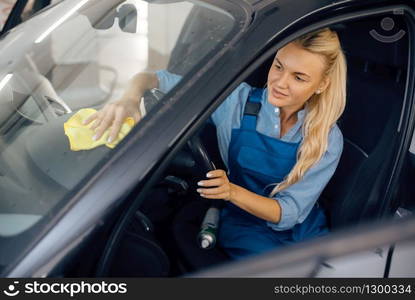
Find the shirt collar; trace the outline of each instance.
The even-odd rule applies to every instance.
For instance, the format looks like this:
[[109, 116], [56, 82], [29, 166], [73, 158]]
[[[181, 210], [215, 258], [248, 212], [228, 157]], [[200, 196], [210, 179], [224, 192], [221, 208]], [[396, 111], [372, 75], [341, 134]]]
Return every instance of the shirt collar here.
[[[277, 107], [274, 106], [268, 102], [268, 90], [269, 89], [265, 88], [262, 95], [262, 102], [263, 106], [265, 106], [267, 110], [271, 110], [274, 114], [276, 112], [279, 117], [279, 107]], [[298, 111], [297, 112], [297, 118], [302, 124], [304, 120], [306, 115], [306, 108], [304, 105], [304, 108]], [[276, 111], [274, 110], [277, 108], [278, 108], [278, 110]]]

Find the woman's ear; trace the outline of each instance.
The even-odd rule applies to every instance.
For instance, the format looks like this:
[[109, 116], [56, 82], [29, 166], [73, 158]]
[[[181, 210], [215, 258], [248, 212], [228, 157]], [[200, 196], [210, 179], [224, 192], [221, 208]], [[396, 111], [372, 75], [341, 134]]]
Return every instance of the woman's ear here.
[[320, 82], [319, 88], [318, 88], [316, 93], [320, 94], [320, 93], [324, 92], [330, 83], [330, 78], [327, 76], [325, 76], [321, 83]]

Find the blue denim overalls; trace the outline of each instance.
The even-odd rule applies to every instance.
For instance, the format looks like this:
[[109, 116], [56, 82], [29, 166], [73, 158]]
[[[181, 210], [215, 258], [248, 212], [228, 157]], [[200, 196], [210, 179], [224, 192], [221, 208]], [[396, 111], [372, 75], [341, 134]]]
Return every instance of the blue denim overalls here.
[[[243, 187], [257, 194], [267, 197], [274, 186], [265, 187], [272, 183], [279, 183], [290, 171], [296, 162], [296, 154], [300, 143], [287, 142], [256, 132], [257, 115], [261, 107], [261, 97], [264, 89], [253, 89], [248, 97], [240, 128], [232, 130], [231, 140], [229, 150], [229, 181]], [[302, 224], [298, 224], [291, 229], [283, 231], [277, 231], [267, 226], [267, 222], [241, 209], [228, 201], [226, 206], [222, 209], [218, 240], [220, 245], [230, 257], [236, 259], [274, 249], [282, 245], [294, 243], [308, 238], [322, 235], [328, 232], [326, 218], [321, 208], [316, 204]]]

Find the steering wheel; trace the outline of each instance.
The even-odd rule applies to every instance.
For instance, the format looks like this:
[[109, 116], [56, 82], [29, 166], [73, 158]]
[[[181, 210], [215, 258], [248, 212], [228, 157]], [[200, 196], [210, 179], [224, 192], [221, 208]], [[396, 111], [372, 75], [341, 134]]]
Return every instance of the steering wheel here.
[[[216, 169], [216, 167], [208, 152], [204, 146], [198, 134], [196, 134], [188, 140], [186, 145], [189, 151], [183, 150], [177, 154], [173, 162], [177, 169], [181, 170], [190, 168], [190, 170], [194, 169], [193, 167], [197, 166], [199, 174], [195, 174], [196, 176], [200, 176], [200, 173], [205, 174], [211, 171]], [[156, 89], [148, 90], [144, 95], [144, 104], [147, 111], [161, 99], [164, 95], [160, 90]], [[224, 201], [220, 199], [209, 199], [210, 207], [218, 209], [222, 208], [224, 204]], [[187, 153], [190, 152], [190, 155]]]
[[[195, 164], [202, 168], [202, 171], [206, 173], [212, 170], [215, 170], [216, 168], [214, 164], [202, 142], [198, 135], [194, 135], [187, 143], [187, 147], [190, 152], [190, 158], [186, 150], [179, 152], [173, 164], [175, 164], [184, 168], [190, 168], [195, 166]], [[154, 88], [146, 91], [143, 96], [143, 103], [146, 110], [147, 111], [151, 110], [152, 108], [165, 94], [158, 89]]]

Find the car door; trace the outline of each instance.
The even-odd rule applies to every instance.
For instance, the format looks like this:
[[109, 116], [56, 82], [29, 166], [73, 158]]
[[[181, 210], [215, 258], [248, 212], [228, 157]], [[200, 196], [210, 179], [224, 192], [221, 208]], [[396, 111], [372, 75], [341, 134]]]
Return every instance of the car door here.
[[[108, 240], [106, 255], [111, 253], [111, 248], [117, 241], [117, 234], [122, 228], [123, 216], [138, 208], [135, 204], [147, 196], [148, 188], [159, 168], [174, 156], [180, 146], [196, 131], [219, 104], [239, 83], [250, 75], [254, 80], [253, 69], [265, 61], [280, 46], [301, 31], [310, 30], [309, 26], [321, 26], [315, 22], [335, 16], [340, 11], [352, 12], [359, 1], [350, 1], [334, 4], [330, 1], [309, 1], [301, 2], [300, 10], [292, 6], [292, 1], [256, 1], [254, 8], [246, 6], [245, 13], [238, 20], [237, 34], [230, 44], [225, 45], [219, 44], [216, 49], [219, 54], [213, 51], [199, 62], [198, 69], [191, 69], [184, 80], [146, 118], [152, 122], [142, 122], [120, 148], [116, 149], [114, 156], [101, 153], [106, 160], [79, 186], [79, 190], [74, 190], [70, 198], [47, 225], [50, 231], [44, 236], [39, 236], [37, 242], [11, 272], [11, 276], [27, 276], [75, 274], [68, 271], [68, 267], [74, 260], [89, 262], [96, 260], [102, 248], [97, 251], [89, 251], [91, 242], [88, 238], [93, 230], [104, 225], [112, 226], [114, 222], [118, 222], [114, 231], [102, 235]], [[373, 255], [378, 255], [375, 250], [379, 247], [389, 247], [390, 242], [397, 242], [396, 230], [389, 235], [383, 235], [391, 230], [385, 227], [383, 232], [375, 231], [373, 235], [366, 235], [370, 231], [361, 229], [357, 238], [353, 228], [346, 235], [330, 236], [332, 243], [315, 241], [313, 245], [318, 247], [307, 246], [305, 254], [303, 244], [294, 249], [284, 250], [286, 254], [276, 253], [271, 259], [278, 257], [285, 260], [276, 260], [272, 265], [265, 258], [257, 263], [250, 265], [255, 272], [243, 273], [244, 267], [229, 267], [216, 274], [245, 275], [277, 274], [283, 263], [290, 271], [301, 270], [291, 274], [316, 275], [324, 259], [341, 256], [347, 252], [331, 252], [331, 256], [325, 254], [333, 247], [348, 250], [347, 254], [367, 250]], [[78, 164], [67, 165], [68, 169], [78, 166], [81, 171], [84, 164], [90, 164], [92, 160], [83, 160], [75, 157], [73, 161]], [[395, 236], [395, 240], [375, 240], [376, 243], [367, 244], [380, 234], [387, 237]], [[88, 265], [86, 269], [76, 275], [93, 274], [95, 266]], [[246, 15], [258, 17], [251, 27], [246, 25]], [[43, 152], [37, 151], [44, 163], [52, 160], [53, 156], [40, 156]], [[155, 57], [154, 61], [160, 64], [159, 53], [151, 53]], [[412, 233], [407, 230], [403, 239], [407, 238]], [[75, 187], [79, 177], [69, 185]], [[61, 177], [57, 179], [66, 182], [69, 178]], [[404, 134], [409, 128], [407, 124], [402, 130]], [[409, 118], [406, 114], [403, 119], [405, 124]], [[75, 176], [80, 175], [75, 172], [66, 172]], [[87, 253], [94, 255], [92, 259], [88, 259]], [[78, 247], [83, 241], [85, 248]], [[312, 13], [319, 10], [321, 14]], [[43, 134], [48, 137], [48, 131]], [[385, 210], [378, 209], [377, 213]], [[379, 265], [375, 258], [375, 265]]]
[[[398, 194], [400, 200], [400, 206], [397, 212], [400, 218], [414, 216], [415, 208], [415, 204], [413, 196], [415, 192], [413, 183], [415, 179], [415, 133], [412, 138], [411, 145], [406, 157], [404, 169], [401, 179], [401, 185]], [[415, 246], [413, 241], [403, 241], [395, 244], [391, 249], [391, 262], [388, 277], [415, 277], [415, 267], [413, 263], [413, 258], [415, 251]]]
[[[354, 212], [359, 213], [367, 209], [371, 212], [354, 221], [360, 225], [347, 224], [346, 218], [342, 227], [328, 238], [296, 246], [243, 263], [196, 274], [194, 276], [223, 277], [229, 276], [292, 277], [409, 277], [414, 276], [412, 263], [408, 263], [415, 254], [413, 225], [414, 219], [411, 212], [414, 207], [413, 197], [414, 163], [413, 145], [414, 111], [413, 106], [414, 84], [413, 65], [407, 64], [414, 56], [407, 43], [403, 51], [404, 55], [395, 55], [394, 60], [404, 59], [399, 65], [406, 77], [400, 84], [399, 94], [404, 103], [412, 102], [411, 106], [403, 105], [399, 108], [393, 129], [400, 137], [393, 155], [394, 167], [389, 169], [386, 176], [389, 186], [387, 191], [389, 198], [382, 195], [371, 196]], [[294, 29], [309, 30], [314, 26], [321, 26], [330, 20], [337, 20], [338, 27], [332, 23], [340, 32], [347, 24], [340, 21], [352, 18], [365, 21], [365, 17], [369, 18], [371, 13], [379, 15], [379, 26], [370, 31], [362, 26], [361, 31], [367, 31], [367, 38], [373, 37], [382, 43], [397, 43], [405, 35], [409, 41], [414, 41], [413, 20], [413, 2], [405, 6], [394, 6], [393, 1], [385, 1], [384, 12], [374, 1], [361, 9], [357, 1], [350, 1], [343, 5], [339, 4], [347, 14], [333, 12], [319, 15], [312, 12], [298, 23], [304, 24]], [[365, 42], [359, 38], [362, 34], [357, 33], [352, 39], [366, 51], [376, 51], [382, 57], [382, 44], [376, 49], [363, 46]], [[357, 77], [353, 64], [361, 58], [352, 57], [353, 48], [345, 47], [352, 74]], [[284, 0], [275, 5], [281, 13], [287, 13]], [[404, 15], [407, 20], [407, 27], [400, 29], [398, 20]], [[345, 136], [345, 143], [353, 142], [353, 135]], [[388, 27], [384, 25], [392, 19], [395, 26]], [[371, 61], [366, 61], [365, 65], [370, 68]], [[358, 51], [355, 56], [365, 55]], [[393, 69], [394, 63], [390, 62], [389, 66]], [[389, 140], [389, 147], [393, 147], [393, 143]], [[388, 89], [393, 89], [392, 85], [388, 85]], [[396, 83], [400, 80], [396, 76]], [[371, 62], [376, 65], [375, 59]], [[267, 22], [265, 17], [262, 22]], [[306, 3], [312, 5], [311, 1]], [[394, 217], [400, 220], [393, 220]]]
[[[149, 1], [136, 0], [127, 2], [135, 5], [138, 19], [135, 24], [130, 13], [123, 15], [124, 0], [98, 1], [64, 1], [28, 20], [13, 30], [0, 41], [3, 51], [0, 63], [3, 67], [1, 76], [2, 108], [11, 108], [1, 121], [2, 131], [1, 148], [2, 190], [0, 218], [5, 225], [0, 233], [2, 257], [0, 269], [4, 276], [90, 276], [95, 274], [97, 261], [107, 246], [111, 250], [111, 239], [117, 232], [121, 218], [145, 189], [143, 184], [189, 125], [189, 120], [196, 118], [217, 91], [208, 88], [205, 97], [196, 103], [193, 96], [183, 96], [194, 83], [204, 86], [198, 79], [206, 73], [222, 55], [228, 43], [240, 35], [249, 18], [239, 4], [220, 2], [214, 5], [197, 1], [158, 1], [154, 4]], [[176, 89], [166, 96], [153, 111], [149, 111], [121, 144], [113, 150], [105, 145], [86, 151], [72, 151], [63, 125], [72, 117], [72, 112], [59, 110], [51, 94], [45, 94], [45, 89], [38, 89], [39, 79], [59, 96], [64, 92], [56, 89], [54, 73], [49, 72], [56, 64], [52, 54], [59, 54], [59, 58], [75, 61], [86, 60], [88, 64], [103, 63], [109, 64], [117, 70], [117, 86], [113, 86], [109, 74], [100, 74], [100, 85], [108, 88], [110, 100], [116, 100], [134, 74], [152, 64], [162, 69], [190, 9], [201, 5], [215, 13], [227, 16], [219, 29], [214, 22], [210, 23], [213, 47], [201, 55], [196, 67], [190, 71]], [[76, 72], [60, 76], [68, 83], [65, 88], [77, 98], [85, 97], [95, 100], [83, 87], [84, 80], [75, 80], [81, 75]], [[128, 37], [126, 48], [136, 49], [128, 53], [118, 43]], [[138, 25], [133, 33], [121, 30], [133, 24]], [[102, 177], [106, 163], [110, 163], [108, 177]], [[84, 31], [72, 30], [80, 23]], [[26, 75], [36, 75], [32, 83]], [[82, 108], [90, 108], [90, 103], [82, 103]], [[100, 186], [92, 188], [91, 179]], [[16, 105], [16, 100], [22, 100], [20, 105]], [[75, 39], [78, 43], [71, 43]]]
[[[176, 153], [178, 145], [182, 145], [197, 129], [227, 95], [242, 81], [247, 81], [254, 86], [263, 87], [264, 69], [277, 48], [302, 33], [323, 26], [331, 25], [340, 32], [348, 33], [351, 28], [356, 35], [360, 28], [352, 25], [358, 20], [368, 27], [354, 47], [347, 48], [353, 77], [352, 110], [347, 117], [354, 116], [363, 110], [378, 105], [372, 103], [359, 105], [362, 97], [356, 97], [355, 93], [360, 94], [365, 90], [387, 95], [382, 100], [388, 99], [391, 92], [397, 100], [393, 106], [381, 101], [383, 112], [371, 121], [381, 123], [377, 125], [371, 124], [355, 129], [354, 125], [360, 122], [359, 118], [343, 119], [344, 128], [348, 130], [346, 144], [355, 161], [343, 163], [344, 167], [323, 196], [336, 199], [338, 195], [344, 200], [352, 199], [355, 203], [351, 206], [347, 200], [330, 207], [338, 214], [333, 214], [332, 219], [337, 226], [329, 238], [299, 245], [248, 262], [221, 267], [214, 271], [198, 273], [194, 276], [270, 276], [373, 277], [387, 276], [391, 261], [392, 245], [399, 240], [411, 239], [414, 233], [408, 229], [398, 236], [399, 226], [407, 229], [413, 220], [395, 224], [382, 223], [394, 216], [400, 202], [395, 193], [399, 187], [405, 153], [409, 147], [409, 137], [414, 124], [410, 122], [413, 111], [413, 79], [412, 68], [407, 64], [410, 55], [408, 39], [396, 40], [398, 46], [388, 47], [379, 33], [391, 27], [390, 16], [398, 16], [394, 22], [399, 26], [405, 17], [411, 19], [411, 7], [393, 6], [393, 1], [385, 1], [385, 7], [379, 7], [375, 1], [363, 4], [358, 1], [338, 2], [304, 1], [294, 9], [291, 1], [258, 1], [253, 7], [255, 18], [243, 36], [224, 57], [225, 61], [204, 78], [194, 83], [194, 89], [181, 100], [191, 105], [190, 99], [197, 98], [204, 111], [197, 116], [190, 117], [188, 124], [192, 123], [185, 135], [174, 144], [162, 165]], [[219, 91], [215, 103], [205, 107], [208, 90], [214, 87]], [[371, 41], [376, 47], [358, 47], [372, 35]], [[382, 53], [392, 57], [385, 66], [380, 61], [385, 57]], [[198, 84], [209, 77], [209, 85], [203, 87]], [[359, 179], [362, 169], [371, 171], [363, 175], [364, 180]], [[410, 26], [405, 28], [406, 39], [412, 30]], [[357, 129], [368, 134], [360, 136], [355, 134]], [[171, 68], [180, 70], [181, 66], [170, 64]], [[395, 26], [397, 32], [399, 37], [403, 29]], [[373, 51], [378, 51], [379, 56], [373, 59]], [[138, 198], [149, 196], [142, 192]], [[372, 167], [375, 161], [380, 169]], [[353, 151], [358, 151], [358, 156], [354, 157]], [[189, 40], [183, 40], [183, 44], [189, 44]], [[392, 76], [383, 76], [391, 71]], [[344, 33], [345, 41], [350, 38]]]

